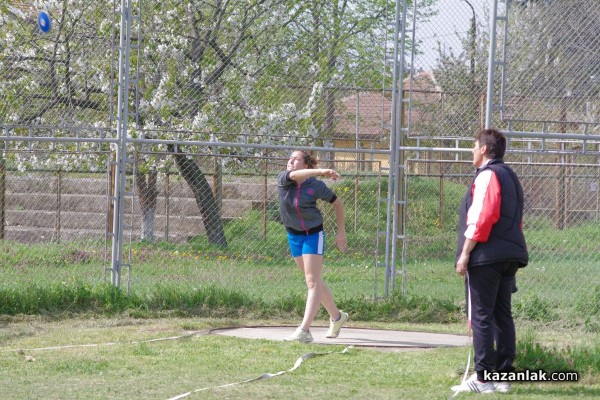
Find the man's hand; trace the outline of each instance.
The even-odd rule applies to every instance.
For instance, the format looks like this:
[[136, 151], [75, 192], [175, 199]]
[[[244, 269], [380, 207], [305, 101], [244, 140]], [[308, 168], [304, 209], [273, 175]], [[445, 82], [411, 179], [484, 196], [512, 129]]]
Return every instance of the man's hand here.
[[464, 276], [466, 275], [470, 257], [470, 254], [477, 244], [477, 241], [465, 237], [465, 242], [462, 250], [458, 260], [456, 264], [456, 270], [459, 275]]
[[462, 253], [461, 254], [456, 264], [456, 270], [459, 275], [464, 276], [466, 275], [470, 256], [471, 255]]

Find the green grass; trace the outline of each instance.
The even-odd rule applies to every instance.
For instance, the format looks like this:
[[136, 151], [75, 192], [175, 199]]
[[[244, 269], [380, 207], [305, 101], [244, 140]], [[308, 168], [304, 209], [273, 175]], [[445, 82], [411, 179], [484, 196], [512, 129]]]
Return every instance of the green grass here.
[[[265, 340], [253, 340], [204, 334], [208, 328], [257, 324], [262, 321], [237, 319], [137, 319], [121, 316], [108, 319], [94, 318], [64, 319], [57, 321], [36, 317], [3, 319], [0, 331], [0, 383], [3, 399], [54, 398], [100, 399], [115, 398], [139, 399], [156, 398], [165, 399], [201, 388], [211, 389], [190, 395], [188, 399], [292, 399], [315, 398], [348, 399], [447, 399], [452, 393], [448, 388], [459, 382], [466, 363], [467, 348], [463, 347], [400, 352], [382, 352], [374, 349], [354, 348], [345, 354], [340, 353], [344, 346], [303, 345]], [[600, 395], [597, 345], [589, 355], [573, 346], [567, 355], [581, 354], [577, 360], [573, 360], [574, 369], [581, 372], [579, 383], [516, 383], [512, 394], [485, 396], [490, 399], [561, 399], [573, 396], [596, 398]], [[520, 368], [544, 367], [550, 369], [561, 366], [556, 361], [540, 363], [536, 361], [541, 358], [550, 359], [553, 351], [531, 341], [523, 344], [531, 357], [518, 357], [517, 362]], [[274, 378], [223, 388], [215, 387], [258, 377], [265, 373], [274, 373], [290, 369], [300, 356], [309, 352], [332, 353], [307, 360], [296, 370]], [[35, 350], [46, 347], [89, 344], [96, 346]], [[181, 335], [179, 340], [143, 342]], [[427, 325], [413, 326], [413, 330], [428, 329]], [[290, 322], [269, 320], [273, 324]], [[460, 398], [478, 397], [464, 394]], [[398, 328], [388, 323], [387, 328]], [[568, 353], [560, 353], [558, 359]]]
[[[121, 291], [110, 286], [104, 242], [90, 242], [28, 245], [0, 242], [0, 397], [14, 399], [43, 398], [122, 399], [169, 398], [194, 389], [235, 382], [290, 368], [299, 356], [308, 352], [339, 351], [344, 347], [329, 347], [189, 334], [214, 327], [271, 324], [295, 325], [303, 314], [306, 290], [303, 278], [289, 257], [283, 228], [275, 220], [277, 210], [270, 210], [265, 233], [261, 212], [254, 211], [225, 225], [229, 246], [225, 249], [209, 244], [204, 236], [190, 238], [186, 243], [140, 242], [132, 243], [133, 269], [124, 271]], [[323, 276], [332, 289], [339, 307], [352, 313], [353, 326], [464, 333], [464, 282], [453, 270], [456, 233], [456, 210], [465, 186], [444, 182], [444, 206], [439, 210], [439, 179], [411, 179], [405, 271], [406, 295], [400, 295], [402, 265], [398, 265], [395, 290], [386, 301], [373, 300], [383, 295], [383, 268], [375, 266], [383, 254], [383, 244], [376, 245], [376, 233], [385, 227], [385, 214], [378, 209], [379, 181], [371, 180], [356, 187], [351, 179], [339, 183], [336, 190], [346, 206], [350, 251], [343, 254], [329, 246]], [[591, 243], [600, 242], [600, 230], [594, 221], [558, 231], [548, 218], [535, 218], [526, 223], [526, 234], [531, 254], [531, 264], [516, 275], [519, 289], [512, 301], [519, 337], [516, 365], [518, 369], [575, 370], [581, 373], [580, 383], [519, 384], [511, 395], [492, 395], [485, 398], [558, 399], [574, 396], [600, 398], [600, 344], [596, 338], [600, 328], [600, 286], [597, 277], [599, 251]], [[459, 381], [465, 365], [467, 348], [451, 348], [392, 354], [362, 348], [307, 360], [299, 370], [276, 378], [194, 394], [191, 399], [367, 398], [446, 399], [452, 394], [448, 388]], [[111, 342], [111, 345], [51, 350], [21, 350], [52, 346]], [[188, 334], [181, 340], [139, 343], [144, 340]], [[325, 211], [326, 225], [331, 232], [332, 212]], [[322, 310], [317, 319], [324, 322], [327, 317]]]
[[[190, 243], [180, 246], [169, 243], [135, 243], [133, 248], [134, 262], [131, 274], [131, 291], [127, 303], [118, 298], [111, 302], [111, 291], [105, 288], [111, 275], [105, 275], [102, 248], [87, 242], [84, 246], [47, 244], [35, 245], [4, 244], [6, 251], [0, 254], [2, 281], [0, 285], [0, 313], [11, 314], [24, 313], [29, 314], [98, 309], [99, 313], [124, 309], [162, 310], [168, 308], [188, 310], [197, 308], [206, 303], [204, 296], [214, 297], [217, 292], [223, 305], [231, 301], [231, 308], [242, 306], [259, 314], [272, 307], [277, 313], [301, 308], [306, 291], [303, 277], [287, 255], [263, 254], [258, 252], [216, 251], [209, 246]], [[565, 262], [561, 259], [539, 261], [535, 259], [517, 275], [519, 291], [514, 297], [514, 311], [517, 319], [561, 325], [570, 329], [583, 327], [589, 331], [600, 332], [600, 285], [593, 279], [579, 279], [583, 276], [594, 277], [597, 270], [597, 262], [586, 254], [572, 255], [568, 265], [570, 273], [565, 275]], [[382, 309], [380, 302], [373, 302], [373, 295], [382, 295], [384, 268], [374, 268], [372, 258], [359, 253], [340, 253], [332, 250], [326, 261], [324, 276], [340, 304], [367, 311], [369, 303]], [[428, 307], [438, 308], [443, 322], [449, 319], [447, 310], [451, 305], [456, 310], [464, 306], [463, 280], [454, 272], [452, 259], [431, 259], [426, 261], [410, 260], [406, 263], [405, 288], [407, 305], [416, 298]], [[424, 318], [431, 318], [435, 311], [423, 311]], [[124, 271], [123, 288], [127, 287], [128, 271]], [[396, 291], [401, 289], [401, 276], [397, 276]]]
[[[244, 314], [260, 318], [276, 318], [282, 315], [293, 315], [300, 317], [304, 314], [305, 300], [304, 295], [281, 295], [275, 301], [267, 302], [260, 297], [252, 297], [241, 291], [234, 291], [215, 286], [207, 286], [201, 289], [186, 289], [173, 285], [161, 285], [142, 295], [134, 293], [127, 295], [123, 291], [108, 284], [93, 286], [73, 280], [70, 284], [62, 283], [46, 287], [32, 286], [25, 290], [18, 288], [10, 288], [0, 289], [0, 314], [9, 315], [54, 315], [84, 313], [92, 313], [100, 315], [116, 315], [125, 311], [138, 317], [149, 318], [166, 313], [179, 316], [228, 317], [234, 318]], [[452, 323], [462, 319], [461, 309], [452, 302], [430, 298], [396, 295], [386, 301], [374, 302], [370, 299], [353, 297], [341, 297], [336, 300], [340, 308], [351, 311], [359, 321], [391, 321]]]
[[600, 373], [600, 343], [593, 343], [579, 344], [574, 347], [567, 345], [558, 346], [556, 345], [544, 345], [539, 342], [531, 331], [526, 331], [519, 342], [517, 351], [518, 355], [515, 367], [519, 370], [529, 369], [536, 370], [542, 370], [550, 372], [561, 372], [572, 371]]
[[[284, 229], [275, 219], [276, 210], [271, 210], [265, 222], [260, 211], [251, 211], [225, 225], [229, 245], [226, 249], [210, 244], [205, 236], [189, 238], [185, 243], [136, 241], [125, 248], [125, 254], [132, 253], [132, 268], [123, 270], [122, 287], [130, 289], [128, 296], [114, 294], [105, 287], [110, 282], [104, 242], [83, 242], [36, 244], [0, 243], [0, 312], [13, 315], [19, 313], [27, 314], [95, 311], [101, 313], [134, 310], [140, 314], [175, 310], [183, 315], [200, 314], [214, 307], [215, 296], [219, 297], [218, 311], [225, 315], [236, 308], [250, 310], [257, 315], [267, 315], [269, 309], [275, 315], [292, 310], [301, 313], [306, 290], [303, 277], [289, 257]], [[385, 303], [373, 300], [384, 296], [383, 239], [377, 243], [377, 233], [385, 227], [385, 215], [377, 196], [385, 197], [386, 183], [370, 177], [356, 185], [352, 178], [335, 184], [334, 188], [346, 206], [349, 251], [341, 254], [333, 245], [333, 238], [329, 236], [324, 276], [337, 301], [366, 320], [385, 318], [404, 320], [410, 315], [420, 321], [430, 321], [438, 317], [440, 322], [454, 321], [464, 306], [463, 281], [454, 271], [457, 208], [465, 186], [444, 181], [443, 205], [440, 210], [439, 178], [415, 178], [410, 181], [405, 265], [398, 261], [394, 287], [397, 293], [404, 287], [407, 296], [392, 295]], [[600, 252], [594, 244], [600, 242], [600, 230], [595, 220], [557, 231], [549, 218], [536, 217], [526, 220], [525, 232], [530, 250], [530, 265], [520, 271], [517, 277], [519, 291], [514, 297], [514, 310], [519, 322], [533, 322], [568, 330], [600, 331], [600, 285], [596, 280]], [[327, 231], [332, 232], [333, 214], [331, 207], [323, 206]], [[417, 301], [423, 304], [423, 309], [413, 306]], [[394, 312], [385, 312], [387, 306]]]

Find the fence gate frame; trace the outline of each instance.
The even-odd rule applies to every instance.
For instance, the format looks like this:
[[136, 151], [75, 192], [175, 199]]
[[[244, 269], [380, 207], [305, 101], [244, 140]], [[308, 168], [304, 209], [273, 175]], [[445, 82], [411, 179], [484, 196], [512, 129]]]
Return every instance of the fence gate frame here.
[[[419, 0], [413, 0], [413, 7], [412, 11], [407, 8], [407, 0], [398, 0], [396, 6], [393, 66], [392, 109], [391, 123], [387, 126], [390, 130], [389, 175], [388, 184], [385, 262], [386, 282], [385, 298], [394, 292], [396, 276], [401, 275], [401, 294], [406, 295], [406, 249], [409, 233], [405, 232], [408, 203], [408, 172], [405, 164], [407, 152], [415, 152], [418, 160], [420, 152], [447, 153], [449, 161], [458, 160], [460, 153], [471, 153], [470, 147], [459, 147], [459, 142], [473, 140], [469, 138], [455, 139], [456, 147], [431, 147], [421, 146], [418, 137], [415, 145], [406, 145], [411, 133], [411, 120], [413, 69], [412, 62], [415, 40], [414, 31]], [[488, 52], [488, 70], [486, 94], [484, 109], [484, 129], [492, 128], [492, 117], [496, 111], [504, 118], [506, 75], [506, 60], [508, 36], [510, 0], [506, 1], [503, 10], [499, 10], [500, 0], [493, 0], [490, 15], [490, 38]], [[512, 121], [507, 119], [507, 129], [501, 131], [508, 139], [507, 152], [512, 152], [510, 145], [511, 137], [527, 141], [530, 149], [533, 140], [554, 141], [560, 145], [560, 149], [552, 152], [561, 156], [561, 164], [566, 163], [565, 155], [574, 153], [565, 149], [565, 142], [570, 141], [581, 142], [581, 150], [579, 154], [600, 155], [600, 145], [594, 150], [589, 151], [588, 142], [600, 142], [600, 135], [592, 135], [588, 133], [588, 126], [586, 122], [585, 134], [550, 132], [545, 127], [540, 131], [518, 131], [513, 129]], [[413, 17], [411, 45], [407, 45], [406, 36], [406, 20]], [[546, 148], [540, 150], [514, 150], [515, 153], [549, 153]], [[398, 252], [398, 246], [401, 250], [401, 274], [396, 271]], [[408, 79], [407, 95], [403, 94], [403, 79]], [[498, 49], [497, 37], [503, 34], [502, 48]], [[494, 90], [498, 74], [500, 79], [498, 93]], [[411, 55], [411, 63], [407, 65], [405, 52]], [[430, 137], [434, 140], [445, 139], [438, 137]], [[408, 106], [408, 112], [405, 116], [405, 106]]]
[[[471, 138], [456, 139], [456, 147], [423, 147], [417, 140], [417, 146], [407, 146], [411, 131], [412, 87], [416, 16], [420, 1], [398, 0], [393, 18], [388, 25], [394, 27], [394, 37], [386, 43], [385, 65], [392, 72], [392, 88], [382, 90], [392, 94], [391, 120], [381, 122], [384, 128], [389, 129], [390, 143], [389, 150], [382, 150], [351, 148], [335, 148], [335, 152], [346, 152], [387, 155], [389, 159], [387, 199], [380, 199], [387, 202], [386, 229], [380, 235], [385, 235], [385, 277], [384, 298], [395, 292], [396, 276], [402, 276], [402, 294], [406, 293], [406, 211], [408, 206], [406, 161], [408, 152], [443, 152], [450, 157], [472, 151], [467, 147], [459, 147], [458, 141]], [[29, 130], [29, 135], [17, 136], [25, 131], [23, 126], [16, 127], [6, 124], [0, 125], [0, 137], [6, 151], [10, 142], [86, 142], [109, 143], [117, 147], [111, 164], [115, 168], [114, 188], [111, 199], [114, 205], [112, 233], [108, 234], [112, 239], [110, 265], [111, 284], [117, 287], [121, 285], [123, 268], [131, 268], [131, 255], [124, 261], [125, 230], [129, 228], [124, 222], [126, 198], [134, 196], [135, 183], [131, 190], [127, 190], [128, 177], [127, 170], [135, 165], [135, 160], [127, 156], [127, 148], [133, 144], [157, 144], [157, 140], [129, 137], [129, 123], [138, 124], [139, 84], [139, 68], [142, 33], [142, 0], [120, 0], [120, 8], [116, 9], [118, 1], [113, 0], [113, 29], [117, 29], [115, 20], [119, 19], [118, 74], [116, 80], [118, 91], [116, 123], [116, 139], [114, 138], [112, 96], [111, 100], [110, 129], [97, 129], [98, 137], [55, 137], [52, 132], [56, 127], [40, 126], [24, 127]], [[491, 27], [488, 60], [488, 70], [485, 111], [485, 128], [491, 127], [493, 113], [498, 112], [503, 113], [506, 64], [505, 59], [509, 20], [510, 1], [506, 1], [499, 16], [499, 0], [492, 0]], [[562, 144], [566, 141], [578, 141], [583, 144], [579, 154], [600, 154], [597, 144], [600, 140], [600, 136], [587, 133], [581, 134], [549, 131], [545, 129], [527, 132], [514, 130], [510, 120], [504, 133], [510, 139], [554, 141]], [[201, 146], [301, 150], [307, 147], [297, 146], [220, 142], [170, 140], [168, 144], [180, 144]], [[496, 39], [499, 34], [504, 34], [503, 49], [499, 51]], [[563, 147], [552, 153], [561, 155], [574, 154]], [[515, 152], [548, 152], [544, 148], [536, 150], [519, 149]], [[331, 151], [333, 147], [311, 147], [316, 151]], [[500, 76], [499, 93], [495, 93], [495, 80]], [[7, 183], [0, 176], [0, 193]], [[585, 144], [596, 141], [594, 150], [590, 150]], [[132, 64], [132, 51], [138, 52], [134, 66]], [[78, 134], [85, 128], [69, 127]], [[406, 96], [404, 88], [405, 78], [409, 78]], [[387, 53], [388, 45], [393, 46], [393, 52]], [[398, 263], [402, 269], [399, 275], [396, 270]], [[37, 135], [31, 134], [38, 129], [43, 134]], [[0, 171], [4, 161], [0, 155]], [[5, 216], [0, 215], [0, 224]], [[494, 105], [494, 98], [500, 100]]]
[[[117, 82], [118, 89], [117, 112], [117, 149], [114, 162], [115, 167], [113, 196], [114, 211], [112, 232], [111, 263], [110, 269], [112, 285], [120, 288], [123, 268], [127, 268], [129, 272], [127, 277], [131, 278], [131, 246], [125, 263], [123, 259], [123, 250], [125, 237], [124, 232], [125, 228], [133, 229], [133, 224], [126, 226], [124, 220], [125, 196], [134, 197], [135, 181], [130, 191], [126, 191], [127, 179], [127, 164], [135, 165], [135, 160], [127, 158], [128, 132], [129, 117], [134, 117], [137, 125], [139, 119], [137, 105], [139, 101], [139, 64], [142, 32], [141, 31], [141, 1], [138, 1], [137, 11], [133, 6], [134, 0], [121, 0], [120, 10], [114, 12], [120, 17], [118, 77]], [[133, 92], [136, 106], [132, 113], [129, 108], [129, 92]], [[132, 77], [131, 54], [132, 49], [138, 52], [135, 63]], [[134, 218], [132, 202], [132, 219]], [[128, 279], [128, 290], [130, 283], [130, 279]], [[131, 234], [129, 239], [131, 243]]]

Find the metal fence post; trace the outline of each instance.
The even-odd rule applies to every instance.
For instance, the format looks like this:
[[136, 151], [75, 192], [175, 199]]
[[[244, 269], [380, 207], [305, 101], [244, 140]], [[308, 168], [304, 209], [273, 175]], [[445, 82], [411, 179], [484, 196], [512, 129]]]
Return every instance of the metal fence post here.
[[165, 175], [165, 185], [164, 189], [165, 207], [165, 222], [164, 239], [167, 243], [169, 240], [169, 234], [170, 212], [170, 174], [168, 170]]
[[56, 243], [60, 242], [61, 222], [62, 195], [62, 172], [60, 168], [56, 172], [56, 203], [55, 226], [55, 230], [54, 234]]
[[118, 141], [115, 161], [117, 165], [116, 171], [114, 203], [115, 203], [111, 265], [111, 282], [115, 287], [120, 287], [123, 252], [124, 208], [124, 199], [126, 184], [126, 172], [128, 132], [129, 104], [130, 67], [132, 15], [131, 0], [121, 0], [120, 21], [120, 35], [118, 81], [118, 100], [117, 135]]
[[5, 206], [6, 182], [5, 163], [4, 159], [0, 154], [0, 240], [3, 240], [5, 237]]

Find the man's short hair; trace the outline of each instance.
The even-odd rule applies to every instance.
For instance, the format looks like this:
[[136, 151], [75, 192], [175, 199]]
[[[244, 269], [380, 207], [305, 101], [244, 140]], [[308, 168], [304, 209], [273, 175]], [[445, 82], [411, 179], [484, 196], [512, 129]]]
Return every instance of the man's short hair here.
[[486, 155], [491, 159], [503, 159], [506, 149], [506, 136], [496, 129], [483, 129], [475, 135], [475, 140], [479, 142], [480, 147], [484, 145], [487, 146], [487, 150]]

